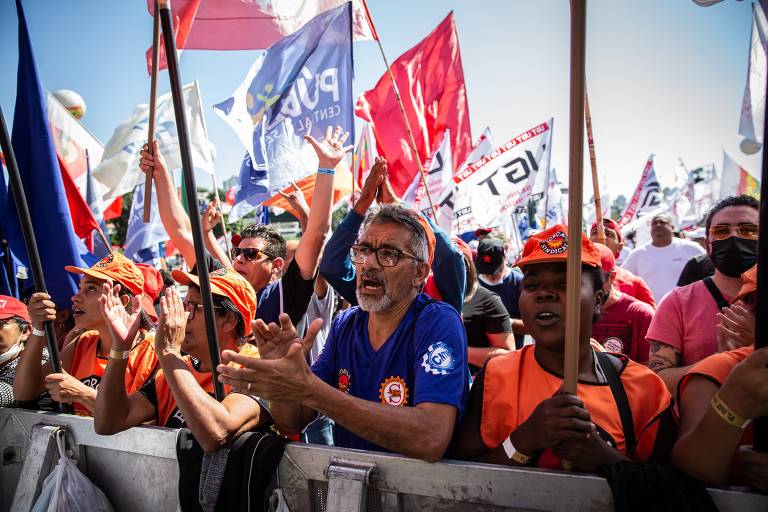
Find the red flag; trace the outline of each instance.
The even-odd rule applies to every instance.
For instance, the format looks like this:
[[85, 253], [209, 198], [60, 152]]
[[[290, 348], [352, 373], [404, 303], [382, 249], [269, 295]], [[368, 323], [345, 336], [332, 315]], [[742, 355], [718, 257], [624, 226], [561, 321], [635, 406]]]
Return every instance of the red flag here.
[[70, 174], [66, 169], [66, 165], [60, 156], [58, 158], [64, 187], [75, 233], [78, 237], [82, 239], [90, 237], [94, 229], [98, 229], [99, 226], [85, 200], [77, 188]]
[[104, 210], [103, 215], [104, 220], [107, 221], [118, 218], [122, 215], [122, 200], [123, 196], [118, 196], [112, 203], [111, 205]]
[[[392, 64], [391, 69], [398, 87], [415, 141], [420, 161], [424, 162], [433, 146], [439, 139], [446, 128], [450, 130], [454, 167], [465, 160], [471, 150], [472, 145], [465, 84], [454, 17], [451, 12], [429, 36], [401, 56]], [[400, 109], [393, 91], [390, 78], [385, 73], [373, 89], [362, 94], [356, 106], [356, 115], [372, 124], [377, 144], [378, 153], [387, 159], [388, 171], [395, 193], [402, 196], [418, 171]]]
[[[240, 50], [265, 49], [283, 37], [294, 32], [315, 16], [348, 1], [344, 0], [318, 0], [303, 2], [223, 0], [201, 2], [201, 0], [171, 0], [171, 11], [174, 16], [174, 23], [177, 49]], [[353, 14], [352, 27], [354, 40], [371, 40], [377, 37], [364, 0], [353, 0]], [[160, 69], [166, 69], [164, 43], [160, 40]], [[152, 48], [147, 49], [148, 71], [151, 75], [152, 62], [151, 58]], [[154, 0], [147, 0], [149, 13], [154, 14]]]
[[234, 206], [236, 198], [236, 191], [234, 186], [231, 186], [226, 192], [225, 197], [226, 203], [230, 205], [230, 206]]

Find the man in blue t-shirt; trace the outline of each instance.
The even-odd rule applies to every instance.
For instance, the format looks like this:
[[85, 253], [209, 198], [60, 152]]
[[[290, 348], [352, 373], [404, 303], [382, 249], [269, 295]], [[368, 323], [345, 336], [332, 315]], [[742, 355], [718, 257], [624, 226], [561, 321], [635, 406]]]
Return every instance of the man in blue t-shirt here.
[[241, 369], [220, 365], [221, 380], [237, 389], [270, 400], [272, 417], [284, 433], [300, 432], [319, 412], [335, 420], [335, 446], [393, 452], [433, 462], [442, 457], [463, 414], [468, 388], [466, 336], [459, 315], [453, 307], [431, 299], [420, 291], [428, 274], [432, 250], [416, 212], [398, 204], [385, 204], [369, 215], [358, 240], [351, 250], [351, 260], [355, 263], [358, 305], [334, 319], [324, 350], [310, 370], [304, 358], [321, 323], [317, 320], [311, 324], [306, 337], [301, 340], [287, 317], [281, 314], [280, 325], [266, 325], [260, 320], [254, 321], [254, 332], [262, 359], [244, 357], [228, 350], [222, 354], [224, 364], [233, 361], [243, 365]]

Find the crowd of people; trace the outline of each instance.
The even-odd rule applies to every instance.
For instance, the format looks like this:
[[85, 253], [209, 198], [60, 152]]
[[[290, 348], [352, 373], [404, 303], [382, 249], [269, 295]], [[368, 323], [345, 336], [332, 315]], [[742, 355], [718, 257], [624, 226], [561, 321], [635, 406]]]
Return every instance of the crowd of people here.
[[[171, 283], [150, 266], [135, 264], [116, 251], [89, 268], [62, 268], [81, 277], [70, 308], [55, 304], [46, 293], [35, 293], [25, 302], [0, 296], [0, 406], [44, 407], [49, 400], [73, 405], [75, 414], [93, 416], [95, 432], [110, 435], [141, 424], [188, 428], [206, 453], [229, 446], [244, 432], [269, 428], [294, 440], [395, 453], [432, 462], [445, 458], [509, 465], [589, 471], [627, 461], [676, 467], [707, 485], [745, 484], [768, 492], [768, 455], [752, 449], [751, 418], [768, 415], [768, 349], [755, 349], [755, 316], [758, 202], [747, 195], [720, 200], [706, 216], [704, 246], [676, 237], [671, 216], [659, 213], [652, 218], [651, 241], [628, 254], [618, 222], [603, 218], [604, 244], [598, 243], [598, 226], [592, 225], [588, 237], [559, 224], [532, 234], [511, 266], [508, 241], [498, 232], [483, 229], [471, 243], [444, 233], [431, 219], [405, 206], [391, 189], [385, 159], [377, 158], [352, 208], [330, 236], [334, 169], [349, 149], [338, 127], [319, 141], [307, 136], [320, 161], [311, 207], [296, 193], [286, 197], [298, 213], [303, 233], [298, 243], [288, 243], [269, 225], [250, 225], [237, 235], [231, 255], [222, 250], [211, 230], [222, 218], [215, 204], [204, 215], [206, 255], [221, 362], [216, 370], [227, 394], [221, 402], [213, 398], [212, 360], [208, 344], [191, 225], [157, 145], [142, 150], [140, 168], [155, 180], [160, 217], [167, 232], [191, 270], [173, 270]], [[578, 383], [576, 396], [563, 391], [566, 302], [566, 258], [570, 250], [582, 251]], [[55, 322], [63, 371], [54, 374], [46, 348], [44, 324]], [[687, 275], [700, 274], [689, 285], [677, 286], [685, 267]]]

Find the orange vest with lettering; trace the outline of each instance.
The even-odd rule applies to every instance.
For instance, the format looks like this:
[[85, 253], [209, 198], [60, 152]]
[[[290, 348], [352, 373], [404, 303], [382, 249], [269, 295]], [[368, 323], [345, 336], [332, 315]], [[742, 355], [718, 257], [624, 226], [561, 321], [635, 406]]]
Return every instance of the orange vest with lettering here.
[[[156, 411], [157, 424], [163, 426], [174, 428], [180, 428], [186, 426], [183, 416], [177, 407], [176, 402], [165, 376], [161, 368], [157, 373], [154, 379], [155, 396], [157, 400]], [[185, 363], [200, 386], [210, 395], [214, 395], [214, 388], [211, 372], [201, 372], [196, 369], [192, 356], [187, 355], [183, 357]], [[250, 343], [246, 343], [237, 351], [241, 354], [253, 357], [259, 357], [258, 349]], [[230, 393], [230, 387], [225, 384], [225, 393]], [[231, 366], [239, 367], [240, 365], [230, 363]]]
[[[104, 374], [109, 359], [101, 356], [98, 353], [100, 338], [98, 331], [87, 331], [77, 338], [70, 374], [91, 388], [97, 389]], [[157, 364], [153, 343], [155, 335], [145, 332], [144, 339], [131, 349], [126, 370], [125, 379], [126, 392], [129, 394], [139, 389], [152, 374]], [[75, 414], [83, 416], [91, 416], [92, 414], [86, 407], [78, 402], [74, 402]]]
[[[526, 421], [541, 402], [553, 396], [562, 384], [562, 378], [547, 371], [540, 366], [535, 357], [535, 345], [529, 345], [520, 350], [490, 359], [487, 364], [484, 381], [482, 414], [480, 431], [483, 441], [489, 448], [495, 449], [520, 425]], [[632, 412], [637, 440], [637, 445], [632, 457], [635, 461], [647, 461], [653, 453], [661, 414], [671, 407], [672, 398], [662, 380], [646, 367], [632, 361], [622, 355], [613, 354], [625, 363], [620, 375]], [[626, 454], [626, 445], [619, 412], [609, 385], [578, 382], [577, 395], [583, 402], [602, 438], [622, 453]], [[547, 449], [538, 459], [538, 467], [560, 469], [560, 462], [551, 449]]]

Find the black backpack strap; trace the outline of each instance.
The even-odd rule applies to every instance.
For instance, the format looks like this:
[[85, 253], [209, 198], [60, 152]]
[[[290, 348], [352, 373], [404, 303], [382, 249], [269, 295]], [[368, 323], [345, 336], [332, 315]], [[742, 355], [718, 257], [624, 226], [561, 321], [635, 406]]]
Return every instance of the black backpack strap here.
[[618, 372], [609, 355], [603, 352], [593, 351], [601, 367], [609, 385], [619, 412], [621, 422], [625, 440], [627, 456], [631, 456], [634, 451], [636, 443], [636, 438], [632, 411], [623, 385]]
[[719, 290], [711, 277], [707, 277], [702, 280], [710, 293], [720, 309], [724, 308], [729, 306], [729, 302], [727, 301]]

